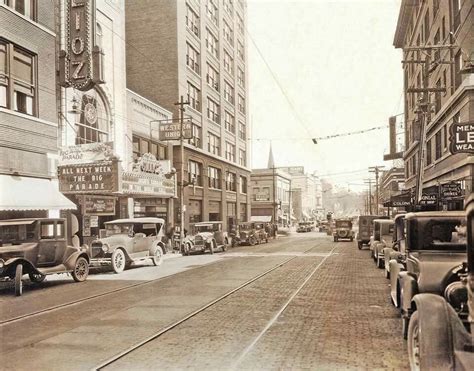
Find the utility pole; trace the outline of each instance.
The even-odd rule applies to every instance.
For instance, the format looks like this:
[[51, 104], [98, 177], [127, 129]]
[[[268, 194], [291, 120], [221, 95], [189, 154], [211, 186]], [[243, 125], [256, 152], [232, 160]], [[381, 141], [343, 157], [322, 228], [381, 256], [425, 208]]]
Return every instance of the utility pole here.
[[379, 172], [385, 167], [383, 166], [376, 166], [372, 167], [369, 167], [369, 172], [374, 173], [375, 173], [376, 187], [375, 209], [375, 215], [379, 215]]
[[372, 193], [371, 189], [372, 185], [372, 179], [365, 179], [365, 183], [369, 185], [368, 198], [368, 205], [369, 215], [372, 215]]
[[181, 250], [184, 240], [184, 216], [185, 212], [184, 195], [184, 129], [184, 118], [185, 106], [190, 104], [189, 101], [185, 101], [182, 95], [179, 102], [175, 103], [176, 106], [179, 106], [179, 111], [180, 133], [180, 181], [180, 229], [180, 248]]

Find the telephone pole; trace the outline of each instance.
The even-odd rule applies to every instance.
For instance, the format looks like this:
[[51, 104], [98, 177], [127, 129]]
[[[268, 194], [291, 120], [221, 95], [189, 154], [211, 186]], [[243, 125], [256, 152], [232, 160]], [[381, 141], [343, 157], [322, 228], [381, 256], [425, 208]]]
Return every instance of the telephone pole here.
[[372, 215], [372, 193], [371, 189], [372, 185], [372, 179], [365, 179], [364, 182], [369, 185], [368, 196], [368, 214], [371, 215]]
[[375, 207], [375, 215], [379, 215], [379, 172], [385, 167], [383, 166], [376, 166], [372, 167], [369, 167], [369, 172], [374, 173], [375, 173], [376, 188]]
[[182, 95], [179, 102], [174, 104], [179, 107], [180, 137], [180, 185], [179, 183], [180, 191], [180, 251], [182, 247], [184, 240], [184, 216], [185, 212], [184, 195], [184, 129], [184, 118], [185, 106], [190, 104], [189, 101], [185, 101]]

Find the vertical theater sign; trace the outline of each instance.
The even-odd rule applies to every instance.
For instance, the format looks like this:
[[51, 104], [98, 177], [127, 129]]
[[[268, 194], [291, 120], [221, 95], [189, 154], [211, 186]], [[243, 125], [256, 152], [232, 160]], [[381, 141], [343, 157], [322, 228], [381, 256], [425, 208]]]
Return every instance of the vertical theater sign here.
[[60, 84], [65, 87], [72, 87], [81, 91], [86, 91], [91, 89], [96, 84], [102, 83], [102, 54], [99, 47], [95, 45], [95, 0], [66, 0], [65, 29], [65, 40], [66, 50], [62, 50], [59, 55], [60, 61]]

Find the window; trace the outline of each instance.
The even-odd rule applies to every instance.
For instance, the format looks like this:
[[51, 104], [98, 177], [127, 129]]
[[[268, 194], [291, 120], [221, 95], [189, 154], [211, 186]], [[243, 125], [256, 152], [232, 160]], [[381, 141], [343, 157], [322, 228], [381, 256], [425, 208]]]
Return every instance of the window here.
[[194, 85], [188, 82], [188, 101], [190, 102], [190, 106], [196, 110], [200, 111], [201, 110], [200, 101], [200, 93], [199, 89], [194, 86]]
[[217, 91], [219, 91], [219, 74], [216, 69], [214, 69], [211, 65], [207, 64], [207, 73], [206, 80], [209, 85]]
[[[441, 108], [441, 92], [435, 92], [435, 113], [439, 112], [439, 111]], [[441, 88], [441, 79], [438, 79], [436, 83], [436, 87], [439, 88]]]
[[427, 9], [427, 10], [424, 17], [424, 37], [425, 43], [428, 42], [429, 38], [430, 28], [429, 11], [429, 9]]
[[233, 45], [233, 31], [232, 29], [226, 21], [224, 19], [223, 26], [223, 34], [225, 39], [232, 45]]
[[197, 125], [193, 124], [192, 127], [192, 132], [193, 138], [189, 140], [189, 143], [199, 148], [201, 148], [202, 129]]
[[447, 127], [446, 123], [443, 127], [443, 149], [444, 151], [447, 149], [448, 143], [447, 131]]
[[0, 3], [3, 3], [11, 7], [17, 11], [19, 13], [33, 20], [37, 19], [36, 18], [36, 13], [35, 15], [37, 2], [36, 0], [2, 0], [4, 1], [0, 1]]
[[226, 177], [226, 188], [229, 192], [230, 191], [236, 192], [236, 174], [231, 172], [227, 172]]
[[226, 81], [224, 81], [224, 97], [229, 103], [234, 104], [234, 89], [232, 85]]
[[7, 108], [26, 114], [31, 115], [35, 114], [36, 87], [35, 66], [35, 57], [31, 54], [19, 48], [12, 44], [0, 41], [0, 106]]
[[431, 139], [427, 141], [426, 148], [426, 159], [427, 165], [430, 165], [432, 162], [432, 141]]
[[199, 37], [199, 18], [196, 12], [187, 4], [186, 5], [186, 25], [190, 31], [194, 34]]
[[202, 186], [202, 173], [201, 168], [202, 170], [202, 166], [200, 163], [190, 160], [188, 162], [188, 182], [193, 184], [197, 186]]
[[[434, 37], [433, 42], [434, 45], [439, 45], [440, 43], [440, 30], [438, 29]], [[434, 59], [435, 61], [439, 61], [441, 58], [440, 49], [436, 49], [433, 51], [434, 55]]]
[[213, 133], [208, 132], [208, 152], [215, 155], [220, 156], [220, 139], [217, 135], [211, 134]]
[[218, 10], [217, 3], [216, 5], [217, 0], [207, 0], [206, 10], [208, 16], [215, 25], [218, 25]]
[[442, 132], [441, 130], [437, 132], [435, 136], [435, 160], [438, 160], [442, 155]]
[[238, 109], [241, 113], [245, 114], [246, 110], [245, 103], [245, 98], [243, 97], [239, 94], [238, 97]]
[[241, 87], [245, 87], [245, 75], [244, 71], [240, 68], [238, 68], [237, 71], [237, 79], [238, 83]]
[[54, 228], [54, 222], [50, 221], [52, 222], [42, 222], [41, 225], [41, 234], [40, 238], [43, 239], [54, 239], [55, 235]]
[[452, 4], [453, 24], [453, 32], [456, 32], [460, 25], [460, 17], [461, 1], [463, 0], [452, 0]]
[[132, 139], [133, 145], [133, 160], [135, 161], [145, 153], [149, 153], [155, 156], [159, 160], [163, 160], [167, 159], [167, 147], [164, 145], [151, 140], [139, 137], [140, 136], [133, 135]]
[[224, 8], [226, 12], [230, 15], [233, 15], [233, 8], [234, 10], [233, 0], [224, 0]]
[[237, 43], [237, 54], [239, 58], [243, 61], [245, 60], [244, 53], [244, 46], [239, 40]]
[[456, 89], [461, 85], [462, 81], [461, 71], [462, 67], [462, 58], [461, 49], [455, 56], [454, 66], [455, 80], [455, 89]]
[[234, 64], [233, 59], [228, 52], [224, 50], [224, 69], [231, 74], [233, 74], [233, 68], [234, 70], [233, 62]]
[[95, 44], [98, 46], [102, 49], [103, 45], [103, 33], [102, 28], [99, 23], [96, 23], [96, 31], [95, 29], [96, 37]]
[[211, 55], [212, 55], [217, 58], [219, 58], [218, 49], [218, 41], [216, 37], [207, 29], [206, 40], [206, 46]]
[[247, 192], [247, 178], [243, 176], [240, 176], [240, 193], [246, 194]]
[[213, 100], [210, 98], [208, 98], [208, 104], [207, 113], [207, 117], [212, 121], [218, 124], [220, 123], [219, 110], [219, 104], [218, 104]]
[[246, 125], [242, 122], [239, 121], [239, 135], [240, 139], [245, 140], [246, 138]]
[[224, 111], [224, 115], [225, 129], [233, 133], [235, 133], [235, 120], [234, 116], [227, 111]]
[[109, 122], [107, 113], [104, 102], [95, 90], [91, 90], [86, 93], [88, 94], [83, 94], [81, 98], [81, 106], [79, 119], [76, 123], [76, 144], [82, 144], [98, 142], [104, 142], [108, 141]]
[[209, 188], [222, 189], [221, 178], [221, 170], [217, 168], [210, 166], [208, 168], [208, 184]]
[[433, 18], [435, 17], [439, 9], [439, 1], [441, 0], [433, 0]]
[[226, 142], [225, 158], [230, 161], [233, 162], [235, 162], [235, 145], [232, 144], [228, 142]]
[[239, 165], [244, 166], [246, 166], [247, 161], [246, 160], [246, 151], [242, 149], [239, 149]]
[[189, 43], [186, 43], [186, 65], [199, 75], [200, 73], [199, 58], [199, 54], [196, 50], [196, 49], [192, 47]]

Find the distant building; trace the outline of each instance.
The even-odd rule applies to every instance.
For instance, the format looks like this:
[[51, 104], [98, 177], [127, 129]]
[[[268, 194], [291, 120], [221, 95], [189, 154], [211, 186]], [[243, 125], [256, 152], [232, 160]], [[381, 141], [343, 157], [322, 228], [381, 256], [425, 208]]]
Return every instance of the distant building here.
[[[405, 193], [405, 181], [404, 170], [405, 169], [401, 168], [394, 167], [389, 170], [383, 172], [382, 176], [380, 178], [380, 188], [379, 203], [386, 207], [398, 207], [392, 203], [395, 203], [400, 199], [401, 194]], [[400, 206], [400, 209], [404, 210], [404, 206]], [[381, 210], [381, 207], [378, 209]]]
[[[184, 167], [184, 179], [177, 179], [186, 185], [184, 198], [185, 212], [184, 226], [189, 230], [190, 223], [223, 220], [225, 229], [230, 230], [233, 224], [248, 220], [250, 212], [250, 195], [247, 189], [250, 178], [249, 162], [248, 87], [248, 74], [246, 28], [247, 1], [213, 0], [191, 1], [157, 1], [134, 0], [125, 2], [126, 16], [126, 42], [133, 47], [127, 48], [127, 86], [136, 93], [154, 102], [159, 102], [164, 108], [173, 113], [175, 119], [179, 117], [176, 104], [181, 96], [190, 103], [185, 108], [186, 119], [192, 119], [192, 137], [184, 145], [184, 164], [180, 160], [180, 149], [175, 140], [173, 150], [174, 166], [179, 174]], [[174, 223], [180, 219], [179, 207], [175, 207]]]
[[[458, 124], [474, 122], [474, 70], [473, 66], [474, 38], [472, 27], [474, 23], [474, 1], [434, 1], [402, 0], [394, 40], [395, 47], [403, 50], [404, 60], [403, 64], [405, 96], [405, 149], [404, 154], [406, 187], [414, 192], [417, 176], [420, 172], [420, 141], [424, 151], [422, 172], [423, 178], [422, 188], [427, 200], [434, 200], [430, 208], [442, 207], [446, 209], [462, 209], [465, 195], [469, 195], [473, 191], [474, 171], [473, 143], [468, 143], [466, 134], [460, 136], [466, 147], [471, 146], [470, 153], [451, 154], [450, 146], [454, 145], [450, 131]], [[445, 186], [452, 182], [459, 191], [455, 197], [450, 191], [450, 197], [435, 200]], [[409, 92], [413, 88], [422, 89], [427, 88], [440, 90], [427, 93], [422, 91]], [[425, 122], [426, 137], [422, 139], [421, 122]], [[423, 71], [426, 58], [429, 58], [427, 69]], [[429, 49], [434, 46], [441, 47]]]

